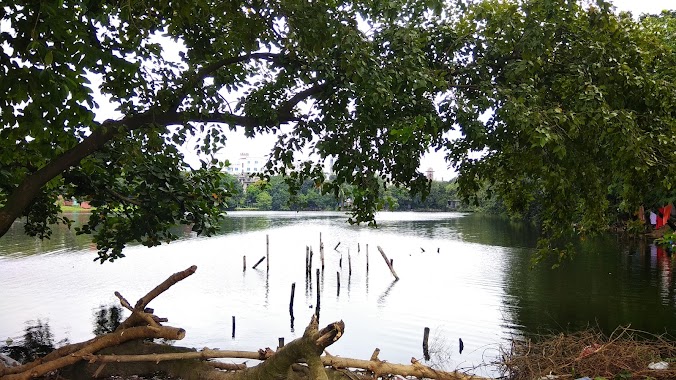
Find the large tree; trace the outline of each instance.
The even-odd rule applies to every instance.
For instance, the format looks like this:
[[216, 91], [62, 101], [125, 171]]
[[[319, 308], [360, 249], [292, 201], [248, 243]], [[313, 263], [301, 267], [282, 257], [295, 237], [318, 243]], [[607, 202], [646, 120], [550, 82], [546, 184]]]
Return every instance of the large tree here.
[[[425, 29], [426, 2], [406, 1], [378, 5], [360, 1], [148, 1], [4, 1], [0, 7], [3, 31], [0, 35], [1, 102], [0, 161], [0, 236], [20, 217], [26, 216], [26, 232], [49, 237], [49, 223], [69, 221], [58, 216], [57, 195], [89, 198], [97, 208], [82, 231], [93, 233], [101, 262], [119, 257], [126, 241], [137, 241], [150, 246], [176, 238], [169, 228], [176, 223], [190, 224], [197, 233], [213, 233], [226, 206], [229, 189], [217, 161], [205, 160], [200, 168], [190, 169], [178, 147], [194, 135], [198, 142], [196, 148], [208, 158], [226, 143], [223, 128], [240, 129], [249, 137], [262, 133], [276, 133], [280, 137], [266, 169], [287, 174], [294, 166], [294, 152], [306, 149], [321, 158], [337, 154], [336, 179], [324, 189], [329, 191], [344, 182], [355, 182], [361, 191], [355, 221], [371, 221], [378, 196], [377, 175], [424, 190], [424, 178], [417, 170], [420, 155], [439, 131], [433, 100], [435, 76], [427, 67], [431, 31]], [[123, 116], [115, 120], [96, 121], [98, 94]], [[300, 174], [289, 178], [300, 184], [308, 175], [322, 183], [321, 164], [308, 161]], [[179, 60], [172, 60], [169, 53], [178, 49]]]
[[609, 4], [601, 1], [583, 8], [574, 1], [497, 1], [487, 0], [466, 8], [455, 30], [466, 41], [456, 52], [452, 81], [458, 85], [441, 107], [445, 114], [455, 118], [464, 136], [448, 143], [450, 159], [458, 166], [460, 190], [468, 197], [477, 191], [480, 184], [489, 183], [511, 213], [524, 214], [536, 209], [545, 236], [540, 242], [543, 253], [556, 250], [569, 234], [604, 229], [619, 212], [634, 213], [641, 204], [651, 207], [676, 199], [676, 55], [672, 34], [664, 32], [674, 25], [668, 14], [638, 22], [627, 13], [615, 14]]
[[[88, 197], [98, 206], [83, 232], [93, 232], [101, 261], [120, 257], [124, 243], [135, 240], [151, 246], [175, 238], [169, 227], [176, 223], [190, 224], [199, 233], [214, 233], [231, 190], [217, 161], [205, 160], [199, 169], [188, 168], [179, 147], [196, 135], [199, 150], [208, 158], [225, 144], [224, 129], [241, 129], [247, 137], [273, 132], [279, 136], [266, 167], [267, 174], [286, 174], [293, 192], [307, 179], [337, 195], [346, 183], [352, 184], [353, 222], [372, 221], [386, 184], [399, 184], [417, 193], [429, 191], [429, 183], [419, 171], [420, 156], [429, 149], [444, 149], [460, 174], [460, 191], [470, 197], [481, 184], [490, 183], [512, 213], [524, 212], [537, 201], [545, 234], [554, 239], [574, 225], [588, 230], [604, 226], [611, 206], [630, 210], [641, 204], [646, 193], [658, 189], [664, 198], [674, 197], [671, 183], [675, 173], [674, 63], [673, 36], [662, 31], [668, 17], [636, 21], [626, 15], [616, 15], [605, 2], [583, 6], [572, 0], [485, 1], [444, 5], [441, 1], [225, 1], [62, 1], [15, 1], [1, 4], [0, 64], [2, 97], [0, 143], [0, 236], [18, 218], [25, 215], [27, 232], [48, 237], [49, 224], [58, 220], [55, 200], [58, 195]], [[116, 120], [96, 121], [98, 92], [123, 115]], [[333, 181], [325, 181], [320, 160], [335, 156]], [[296, 166], [295, 152], [312, 152], [316, 159]]]

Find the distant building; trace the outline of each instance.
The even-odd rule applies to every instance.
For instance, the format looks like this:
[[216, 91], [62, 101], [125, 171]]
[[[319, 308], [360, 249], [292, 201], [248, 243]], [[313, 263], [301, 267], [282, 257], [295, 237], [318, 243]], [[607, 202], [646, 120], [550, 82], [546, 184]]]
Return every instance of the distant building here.
[[[252, 156], [247, 153], [241, 153], [238, 158], [229, 160], [231, 164], [224, 170], [229, 174], [235, 176], [243, 186], [244, 188], [258, 180], [256, 177], [252, 177], [253, 174], [260, 173], [265, 169], [265, 164], [267, 163], [268, 157], [262, 156]], [[329, 157], [323, 162], [324, 174], [328, 179], [333, 173], [333, 167], [335, 160], [333, 157]], [[296, 170], [300, 169], [304, 161], [300, 159], [296, 159], [294, 165]]]
[[267, 162], [267, 158], [262, 156], [250, 156], [249, 153], [241, 153], [237, 159], [230, 160], [230, 166], [226, 168], [226, 172], [235, 176], [245, 189], [249, 185], [253, 183], [257, 180], [252, 174], [259, 173], [263, 171], [265, 163]]
[[431, 181], [434, 179], [434, 171], [430, 166], [425, 173], [426, 178]]

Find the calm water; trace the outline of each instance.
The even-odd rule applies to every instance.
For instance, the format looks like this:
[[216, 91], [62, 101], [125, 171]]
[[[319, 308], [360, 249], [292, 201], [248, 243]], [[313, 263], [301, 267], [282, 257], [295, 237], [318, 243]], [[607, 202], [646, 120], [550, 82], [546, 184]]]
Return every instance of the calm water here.
[[[537, 235], [531, 228], [495, 218], [453, 213], [379, 213], [379, 229], [349, 226], [341, 213], [256, 213], [234, 212], [229, 215], [222, 235], [210, 238], [196, 238], [186, 231], [181, 241], [150, 249], [136, 245], [125, 249], [126, 258], [102, 265], [94, 262], [95, 248], [83, 237], [77, 237], [65, 228], [57, 229], [51, 240], [41, 242], [24, 236], [18, 223], [0, 242], [0, 339], [21, 337], [27, 321], [40, 319], [49, 323], [57, 341], [67, 337], [72, 343], [91, 338], [94, 313], [102, 306], [118, 303], [112, 292], [119, 291], [132, 303], [172, 273], [196, 264], [199, 270], [151, 303], [158, 315], [169, 318], [169, 324], [187, 329], [187, 337], [178, 344], [197, 347], [250, 350], [276, 346], [278, 336], [288, 341], [301, 335], [312, 314], [316, 299], [316, 278], [307, 281], [305, 274], [305, 246], [314, 247], [314, 269], [319, 263], [318, 245], [321, 232], [327, 258], [324, 272], [321, 276], [321, 324], [342, 319], [346, 324], [346, 334], [329, 349], [330, 354], [367, 359], [376, 347], [381, 348], [380, 359], [405, 363], [422, 356], [421, 344], [424, 327], [431, 327], [431, 349], [444, 353], [432, 360], [448, 369], [469, 369], [495, 359], [501, 345], [514, 336], [556, 331], [570, 331], [593, 325], [610, 332], [619, 325], [631, 323], [633, 328], [655, 332], [676, 334], [676, 310], [671, 258], [647, 244], [621, 243], [609, 237], [582, 242], [577, 258], [552, 271], [547, 264], [530, 270], [530, 260]], [[393, 261], [401, 281], [395, 282], [376, 248], [379, 244]], [[265, 254], [267, 234], [270, 242], [270, 271], [263, 262], [255, 271], [250, 267]], [[296, 283], [294, 329], [288, 312], [291, 284]], [[492, 368], [478, 368], [470, 372], [493, 375]], [[232, 315], [237, 320], [236, 338], [231, 337]], [[458, 338], [464, 341], [465, 351], [458, 353]], [[242, 255], [247, 257], [248, 270], [242, 271]], [[348, 275], [348, 251], [351, 257], [352, 275]], [[341, 279], [341, 289], [337, 288], [337, 272]], [[370, 266], [366, 271], [367, 245]]]

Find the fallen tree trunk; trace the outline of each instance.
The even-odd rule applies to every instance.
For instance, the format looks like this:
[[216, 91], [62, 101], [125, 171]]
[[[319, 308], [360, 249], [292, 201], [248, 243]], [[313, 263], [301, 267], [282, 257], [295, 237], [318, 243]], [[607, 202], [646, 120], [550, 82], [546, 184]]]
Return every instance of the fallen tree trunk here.
[[181, 340], [185, 335], [185, 330], [179, 328], [160, 326], [162, 327], [137, 326], [101, 336], [79, 350], [68, 355], [64, 356], [42, 363], [22, 372], [2, 376], [2, 380], [26, 380], [44, 375], [48, 373], [72, 364], [76, 363], [86, 356], [107, 347], [118, 345], [127, 341], [148, 338], [161, 338], [173, 340]]
[[[322, 365], [335, 368], [348, 368], [366, 370], [381, 376], [390, 375], [411, 376], [421, 378], [429, 378], [441, 380], [467, 380], [472, 379], [477, 380], [482, 378], [455, 372], [440, 371], [415, 361], [410, 365], [389, 363], [377, 359], [365, 360], [341, 357], [329, 355], [324, 355], [320, 357]], [[249, 351], [205, 350], [194, 352], [136, 355], [91, 355], [83, 359], [93, 363], [105, 363], [154, 362], [159, 363], [164, 361], [197, 359], [201, 360], [221, 358], [264, 360], [272, 356], [261, 349], [257, 352]], [[226, 365], [221, 369], [234, 370], [244, 369], [242, 364], [220, 363]]]

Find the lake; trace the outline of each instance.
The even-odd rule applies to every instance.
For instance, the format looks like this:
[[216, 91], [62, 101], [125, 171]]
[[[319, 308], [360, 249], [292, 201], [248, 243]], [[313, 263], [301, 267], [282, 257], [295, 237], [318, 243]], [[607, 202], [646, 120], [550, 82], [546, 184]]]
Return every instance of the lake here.
[[[408, 364], [412, 357], [422, 359], [423, 328], [430, 327], [431, 364], [450, 370], [461, 369], [480, 375], [497, 375], [493, 367], [485, 364], [495, 360], [511, 338], [551, 332], [572, 331], [595, 325], [608, 333], [619, 325], [631, 324], [633, 328], [656, 333], [676, 333], [676, 301], [671, 256], [644, 242], [621, 242], [611, 235], [582, 241], [575, 259], [552, 271], [551, 263], [529, 268], [537, 236], [531, 227], [495, 217], [455, 213], [390, 212], [377, 214], [378, 229], [347, 224], [345, 214], [326, 212], [230, 212], [221, 235], [208, 238], [196, 237], [184, 229], [182, 240], [153, 248], [131, 246], [124, 250], [126, 257], [114, 263], [94, 263], [95, 247], [83, 236], [78, 236], [61, 225], [48, 242], [25, 237], [18, 222], [0, 241], [0, 339], [20, 339], [27, 322], [39, 319], [49, 324], [56, 340], [82, 341], [91, 338], [95, 316], [99, 308], [119, 303], [113, 293], [118, 290], [132, 303], [173, 273], [197, 264], [197, 273], [174, 286], [150, 304], [158, 316], [170, 318], [167, 324], [187, 329], [186, 338], [178, 345], [243, 350], [276, 347], [279, 336], [291, 340], [301, 335], [317, 304], [315, 270], [319, 265], [320, 232], [325, 246], [325, 269], [320, 277], [321, 299], [320, 326], [342, 319], [346, 326], [344, 336], [328, 350], [332, 355], [368, 359], [376, 347], [380, 348], [380, 359]], [[305, 273], [306, 245], [314, 249], [312, 277], [308, 279]], [[400, 279], [396, 282], [376, 247], [380, 246], [391, 260]], [[295, 282], [294, 327], [288, 315], [291, 285]], [[269, 240], [269, 272], [265, 261], [253, 270], [252, 265], [266, 254], [266, 235]], [[236, 335], [232, 337], [232, 316], [236, 316]], [[81, 223], [87, 214], [69, 215]], [[464, 341], [464, 352], [459, 352], [459, 338]], [[348, 256], [353, 270], [349, 275]], [[243, 271], [243, 255], [248, 267]]]

